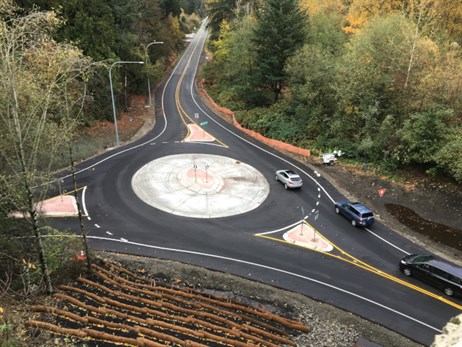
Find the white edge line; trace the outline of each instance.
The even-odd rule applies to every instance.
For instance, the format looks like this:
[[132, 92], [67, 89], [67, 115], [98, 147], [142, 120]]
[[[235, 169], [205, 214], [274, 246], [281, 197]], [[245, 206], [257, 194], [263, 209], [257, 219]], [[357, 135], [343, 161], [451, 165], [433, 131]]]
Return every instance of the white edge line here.
[[[281, 157], [276, 154], [272, 153], [257, 145], [249, 141], [244, 138], [221, 124], [207, 113], [198, 103], [194, 95], [193, 90], [194, 90], [193, 85], [197, 71], [197, 65], [195, 71], [191, 84], [191, 96], [194, 102], [199, 109], [212, 121], [223, 129], [241, 140], [254, 147], [272, 156], [277, 158], [286, 163], [293, 166], [312, 180], [318, 187], [318, 192], [320, 188], [333, 203], [335, 203], [335, 201], [321, 184], [313, 177], [301, 168], [295, 164]], [[370, 230], [366, 228], [366, 230], [374, 236], [398, 250], [405, 254], [409, 254], [408, 252], [391, 243]], [[314, 170], [315, 174], [318, 173]]]
[[230, 261], [266, 269], [296, 277], [330, 288], [377, 306], [405, 318], [431, 329], [441, 334], [441, 330], [397, 310], [375, 301], [364, 297], [349, 291], [327, 283], [305, 276], [288, 271], [265, 265], [248, 261], [238, 259], [234, 258], [199, 252], [179, 249], [156, 246], [139, 243], [126, 240], [110, 239], [112, 238], [93, 236], [87, 236], [87, 238], [117, 242], [136, 246], [149, 248], [173, 252], [196, 255]]
[[366, 228], [364, 229], [366, 230], [374, 236], [378, 238], [389, 245], [402, 252], [407, 255], [411, 254], [410, 253], [402, 249], [390, 242], [385, 239], [372, 231], [370, 229]]
[[[193, 46], [189, 45], [187, 49], [178, 62], [175, 66], [163, 88], [161, 100], [163, 119], [164, 117], [164, 126], [161, 132], [157, 136], [135, 146], [127, 148], [111, 155], [89, 166], [79, 170], [74, 173], [78, 174], [86, 171], [114, 157], [124, 153], [138, 148], [150, 143], [154, 141], [162, 135], [165, 131], [167, 127], [168, 122], [166, 117], [164, 104], [165, 94], [166, 89], [174, 75], [184, 59], [186, 55], [186, 51]], [[72, 176], [72, 173], [67, 175], [60, 177], [60, 179], [65, 179]], [[197, 72], [197, 66], [196, 69]]]
[[256, 144], [252, 143], [236, 133], [225, 127], [216, 120], [209, 115], [198, 103], [194, 95], [193, 90], [193, 86], [197, 72], [197, 65], [191, 84], [191, 96], [193, 100], [196, 105], [209, 119], [222, 128], [226, 131], [243, 141], [252, 146], [270, 155], [275, 157], [288, 164], [293, 166], [308, 177], [319, 187], [323, 190], [323, 191], [334, 204], [335, 201], [320, 183], [313, 177], [301, 168], [295, 164], [281, 157], [276, 154], [272, 153], [261, 147]]

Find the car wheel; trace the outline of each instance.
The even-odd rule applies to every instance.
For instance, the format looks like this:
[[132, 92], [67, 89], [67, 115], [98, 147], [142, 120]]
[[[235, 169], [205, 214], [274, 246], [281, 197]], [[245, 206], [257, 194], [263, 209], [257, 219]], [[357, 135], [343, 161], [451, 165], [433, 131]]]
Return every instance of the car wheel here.
[[338, 215], [340, 212], [339, 208], [337, 207], [336, 206], [335, 211]]
[[352, 226], [356, 227], [357, 224], [355, 220], [353, 218], [351, 221]]
[[275, 176], [277, 182], [278, 180], [279, 182], [279, 180], [278, 176]]
[[284, 184], [284, 187], [287, 191], [288, 187], [287, 184]]
[[448, 296], [452, 296], [454, 293], [453, 289], [449, 287], [448, 287], [444, 289], [444, 293]]

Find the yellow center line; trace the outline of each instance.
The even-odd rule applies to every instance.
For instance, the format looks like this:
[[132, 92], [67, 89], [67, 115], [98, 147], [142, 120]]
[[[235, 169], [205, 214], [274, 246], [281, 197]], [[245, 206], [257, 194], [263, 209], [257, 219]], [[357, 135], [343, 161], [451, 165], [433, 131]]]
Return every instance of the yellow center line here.
[[[187, 122], [185, 118], [189, 119], [190, 123], [192, 123], [198, 126], [199, 126], [197, 122], [193, 120], [193, 119], [183, 108], [180, 101], [179, 90], [180, 92], [180, 87], [183, 82], [186, 72], [187, 69], [190, 64], [192, 58], [192, 54], [189, 58], [187, 63], [181, 74], [180, 78], [177, 84], [175, 92], [175, 101], [177, 109], [178, 112], [182, 120], [187, 129], [187, 133], [186, 136], [180, 141], [183, 141], [190, 136], [191, 132]], [[214, 139], [222, 145], [227, 148], [229, 148], [228, 146], [214, 136], [213, 137]], [[195, 49], [196, 49], [198, 45], [199, 41], [197, 41]]]
[[[350, 264], [385, 278], [414, 290], [438, 300], [458, 309], [462, 311], [462, 306], [440, 295], [438, 295], [418, 286], [412, 284], [399, 278], [385, 272], [371, 265], [364, 262], [348, 253], [333, 243], [320, 233], [315, 228], [305, 221], [304, 222], [316, 231], [316, 235], [318, 235], [331, 244], [341, 255], [332, 254], [295, 243], [296, 246], [307, 248], [313, 251], [332, 257]], [[254, 234], [256, 236], [287, 244], [294, 245], [294, 243], [265, 235], [259, 234]]]
[[86, 186], [84, 186], [79, 188], [78, 188], [74, 190], [69, 191], [62, 194], [60, 195], [68, 195], [72, 193], [77, 192], [84, 189]]

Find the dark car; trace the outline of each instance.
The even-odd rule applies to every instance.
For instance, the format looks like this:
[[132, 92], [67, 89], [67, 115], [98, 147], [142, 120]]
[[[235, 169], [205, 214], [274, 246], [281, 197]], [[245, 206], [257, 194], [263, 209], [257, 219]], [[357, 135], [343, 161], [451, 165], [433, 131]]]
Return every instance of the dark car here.
[[441, 290], [448, 296], [456, 295], [461, 296], [462, 294], [462, 268], [459, 267], [447, 262], [436, 258], [430, 255], [425, 255], [413, 254], [404, 257], [400, 262], [400, 270], [407, 276], [413, 276], [420, 279]]
[[337, 214], [341, 214], [351, 221], [352, 226], [361, 226], [365, 227], [373, 224], [375, 220], [372, 211], [368, 208], [362, 204], [358, 202], [351, 202], [346, 200], [344, 201], [340, 201], [335, 203], [335, 210]]

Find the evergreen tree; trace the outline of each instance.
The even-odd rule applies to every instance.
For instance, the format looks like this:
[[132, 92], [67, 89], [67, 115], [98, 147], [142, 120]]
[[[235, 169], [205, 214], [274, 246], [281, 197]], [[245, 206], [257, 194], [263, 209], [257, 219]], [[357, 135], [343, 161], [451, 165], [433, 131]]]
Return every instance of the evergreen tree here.
[[287, 60], [292, 55], [303, 45], [305, 37], [306, 17], [299, 7], [297, 0], [267, 0], [266, 6], [261, 9], [258, 14], [258, 25], [254, 33], [254, 41], [257, 58], [256, 77], [256, 87], [264, 91], [265, 90], [272, 92], [273, 100], [261, 100], [263, 103], [276, 101], [280, 95], [287, 78], [284, 68]]

